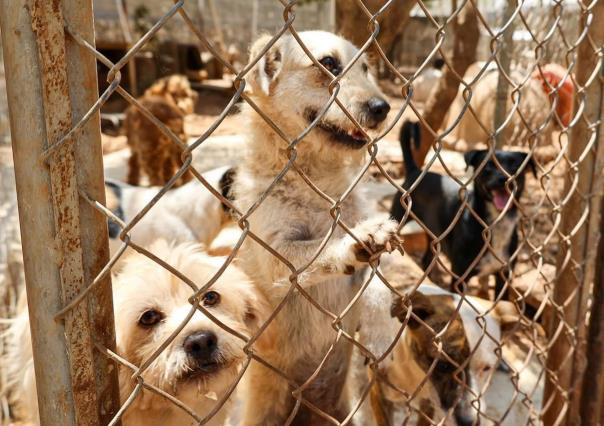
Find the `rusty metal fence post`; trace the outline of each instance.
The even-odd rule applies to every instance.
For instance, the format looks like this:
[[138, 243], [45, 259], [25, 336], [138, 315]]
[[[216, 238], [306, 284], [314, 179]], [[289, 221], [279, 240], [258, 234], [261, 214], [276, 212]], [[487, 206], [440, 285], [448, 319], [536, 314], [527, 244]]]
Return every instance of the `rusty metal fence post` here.
[[604, 167], [604, 153], [602, 113], [603, 82], [601, 74], [604, 39], [604, 1], [584, 5], [581, 24], [582, 34], [578, 44], [575, 80], [579, 89], [575, 101], [576, 118], [570, 135], [567, 155], [570, 166], [565, 185], [566, 199], [562, 208], [560, 232], [561, 237], [557, 271], [557, 281], [552, 300], [554, 308], [547, 325], [550, 337], [544, 400], [544, 423], [548, 425], [583, 424], [580, 415], [582, 399], [581, 390], [586, 364], [587, 336], [589, 312], [589, 302], [597, 261], [597, 247], [600, 234], [599, 228], [602, 191], [602, 171]]
[[[593, 298], [587, 347], [587, 364], [582, 392], [584, 396], [581, 401], [581, 417], [584, 425], [597, 426], [604, 423], [604, 309], [604, 265], [601, 261], [596, 263], [596, 276], [594, 282]], [[604, 241], [600, 238], [597, 255], [600, 260], [604, 257]], [[604, 217], [601, 216], [600, 235], [604, 229]]]
[[84, 303], [67, 313], [64, 322], [55, 320], [55, 314], [94, 280], [108, 260], [107, 228], [104, 218], [79, 196], [82, 192], [104, 202], [103, 174], [98, 113], [77, 132], [64, 138], [89, 109], [98, 95], [95, 59], [65, 35], [66, 26], [75, 29], [89, 41], [94, 42], [91, 0], [32, 0], [27, 2], [0, 2], [0, 12], [18, 201], [40, 416], [42, 425], [99, 425], [108, 423], [119, 407], [117, 370], [103, 355], [93, 349], [95, 342], [112, 349], [115, 345], [111, 291], [109, 277]]

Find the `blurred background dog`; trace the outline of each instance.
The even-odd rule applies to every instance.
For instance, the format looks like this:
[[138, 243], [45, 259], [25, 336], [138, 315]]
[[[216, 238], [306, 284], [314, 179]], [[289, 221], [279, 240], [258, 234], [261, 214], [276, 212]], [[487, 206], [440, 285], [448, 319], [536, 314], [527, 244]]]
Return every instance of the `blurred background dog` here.
[[[126, 110], [125, 125], [128, 143], [131, 149], [127, 182], [132, 185], [139, 185], [142, 174], [147, 176], [150, 185], [157, 186], [165, 184], [177, 171], [182, 165], [181, 155], [184, 150], [168, 137], [134, 105]], [[137, 100], [156, 118], [168, 127], [185, 145], [187, 141], [184, 129], [184, 116], [192, 113], [199, 95], [191, 89], [188, 79], [184, 76], [173, 75], [159, 80], [146, 90], [143, 96]], [[175, 184], [180, 185], [190, 180], [192, 176], [187, 170]]]

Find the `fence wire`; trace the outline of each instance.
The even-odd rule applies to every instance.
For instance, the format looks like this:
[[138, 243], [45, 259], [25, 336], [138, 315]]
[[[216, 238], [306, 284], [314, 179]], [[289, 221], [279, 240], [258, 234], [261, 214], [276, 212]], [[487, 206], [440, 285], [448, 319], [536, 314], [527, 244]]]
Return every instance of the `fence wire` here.
[[[397, 411], [403, 424], [563, 424], [580, 415], [578, 402], [581, 398], [581, 375], [586, 366], [587, 333], [599, 235], [599, 211], [601, 203], [601, 172], [604, 159], [600, 144], [603, 41], [593, 31], [596, 22], [603, 26], [602, 2], [551, 2], [536, 24], [524, 1], [512, 2], [508, 19], [495, 28], [478, 1], [456, 1], [445, 21], [431, 14], [431, 3], [416, 2], [432, 27], [435, 45], [414, 73], [404, 74], [389, 60], [379, 43], [380, 18], [388, 13], [396, 1], [384, 1], [379, 10], [370, 11], [361, 0], [354, 2], [364, 13], [370, 36], [336, 76], [327, 69], [296, 29], [296, 1], [274, 1], [282, 8], [283, 24], [241, 69], [236, 69], [190, 17], [182, 1], [166, 2], [164, 15], [114, 64], [66, 22], [66, 35], [108, 69], [108, 87], [69, 131], [46, 149], [40, 160], [47, 162], [67, 144], [77, 143], [79, 133], [111, 97], [117, 94], [156, 126], [159, 131], [182, 151], [182, 166], [133, 218], [125, 222], [113, 210], [80, 189], [79, 196], [120, 228], [121, 245], [98, 276], [54, 316], [61, 322], [103, 284], [130, 248], [164, 268], [188, 286], [190, 309], [180, 324], [138, 365], [112, 349], [96, 343], [95, 350], [131, 373], [132, 387], [110, 424], [117, 424], [143, 394], [152, 393], [187, 414], [193, 424], [206, 424], [232, 398], [245, 398], [241, 380], [254, 363], [287, 384], [283, 391], [292, 401], [280, 422], [294, 425], [306, 411], [313, 414], [313, 422], [329, 424], [393, 424]], [[183, 140], [122, 86], [122, 71], [157, 33], [178, 15], [196, 40], [234, 75], [234, 95], [212, 124], [192, 143]], [[391, 185], [391, 192], [399, 191], [403, 214], [398, 227], [406, 244], [411, 237], [404, 233], [406, 223], [413, 219], [428, 236], [429, 262], [411, 279], [401, 280], [399, 275], [409, 259], [379, 269], [379, 254], [396, 246], [367, 247], [369, 273], [342, 311], [333, 311], [306, 283], [332, 241], [347, 234], [360, 245], [368, 242], [345, 217], [354, 195], [370, 174]], [[201, 283], [196, 276], [188, 276], [132, 237], [132, 231], [188, 172], [228, 209], [242, 233], [214, 275]], [[145, 374], [161, 357], [198, 311], [239, 340], [245, 356], [236, 374], [208, 413], [198, 413], [173, 392], [145, 379]], [[246, 206], [220, 192], [194, 165], [193, 156], [241, 101], [247, 104], [281, 140], [279, 149], [283, 166], [269, 181], [261, 195]], [[249, 88], [249, 78], [280, 40], [290, 36], [329, 81], [329, 98], [302, 133], [292, 138], [255, 99]], [[489, 166], [484, 159], [464, 175], [448, 162], [449, 147], [465, 120], [473, 120], [485, 134], [482, 141], [490, 156], [500, 139], [504, 150], [520, 149], [528, 154], [520, 170], [534, 160], [536, 177], [527, 176], [523, 199], [509, 198], [491, 223], [471, 204], [477, 176]], [[280, 274], [283, 297], [252, 337], [238, 331], [212, 313], [202, 301], [227, 269], [238, 263], [252, 244]], [[264, 205], [293, 175], [313, 193], [330, 220], [309, 258], [287, 258], [254, 227], [254, 215], [265, 213]], [[335, 197], [312, 180], [298, 157], [310, 131], [325, 122], [329, 110], [340, 109], [368, 142], [367, 155], [342, 193]], [[261, 343], [290, 307], [307, 302], [333, 330], [333, 338], [324, 353], [312, 355], [318, 361], [300, 377], [265, 355]], [[356, 63], [371, 52], [400, 84], [395, 88], [401, 100], [378, 135], [361, 124], [341, 94]], [[405, 188], [392, 166], [377, 156], [386, 134], [406, 120], [419, 121], [424, 136], [435, 140], [416, 181]], [[424, 223], [413, 209], [412, 195], [430, 170], [451, 176], [459, 186], [460, 203], [452, 221], [437, 231]], [[344, 341], [354, 347], [351, 368], [361, 364], [359, 377], [349, 379], [350, 397], [347, 413], [336, 413], [319, 405], [313, 389], [330, 359]], [[456, 100], [441, 128], [424, 119], [425, 105], [414, 99], [414, 84], [438, 56], [444, 59], [444, 68], [459, 84]], [[381, 353], [362, 335], [373, 319], [364, 305], [368, 292], [386, 290], [401, 307], [395, 338]], [[475, 19], [482, 37], [488, 40], [489, 54], [470, 76], [459, 71], [446, 42], [462, 19]], [[454, 270], [442, 249], [458, 222], [473, 216], [480, 225], [484, 248], [463, 273]], [[403, 388], [392, 366], [411, 327], [418, 327], [427, 342], [423, 348], [411, 348], [406, 362], [419, 364], [423, 377], [408, 377], [413, 389]], [[484, 122], [484, 105], [472, 103], [484, 88], [478, 86], [495, 71], [506, 92], [504, 114], [497, 122]], [[512, 305], [490, 289], [484, 299], [478, 299], [471, 271], [490, 255], [499, 266], [496, 273]], [[431, 278], [457, 294], [450, 305], [443, 302], [435, 308], [443, 317], [422, 316], [421, 284]], [[513, 207], [518, 215], [518, 246], [507, 259], [493, 241]], [[513, 306], [514, 325], [500, 336], [488, 325], [500, 306]], [[526, 33], [522, 51], [510, 49], [511, 65], [500, 60], [506, 30]], [[510, 193], [518, 192], [521, 171], [510, 172], [500, 160], [494, 162]], [[426, 390], [452, 382], [459, 388], [449, 390], [453, 400], [443, 403], [426, 398]], [[454, 327], [475, 327], [476, 337], [460, 356]], [[574, 88], [574, 109], [570, 117], [562, 117], [559, 107], [569, 82]], [[546, 94], [547, 104], [527, 107], [535, 81]], [[557, 81], [552, 81], [546, 64], [554, 58], [563, 69]], [[344, 325], [357, 311], [361, 332]], [[420, 351], [430, 352], [430, 362], [422, 364]], [[489, 347], [490, 365], [484, 358], [483, 347]], [[476, 384], [477, 364], [485, 368]], [[390, 317], [390, 300], [383, 307]], [[481, 308], [488, 297], [496, 301]], [[460, 321], [470, 315], [472, 325]], [[276, 109], [281, 99], [273, 98]]]

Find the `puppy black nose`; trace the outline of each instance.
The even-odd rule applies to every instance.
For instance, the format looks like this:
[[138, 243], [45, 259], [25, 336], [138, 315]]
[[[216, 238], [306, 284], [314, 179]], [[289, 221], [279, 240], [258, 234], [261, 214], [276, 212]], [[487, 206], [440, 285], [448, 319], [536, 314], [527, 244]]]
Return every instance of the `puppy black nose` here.
[[183, 345], [186, 354], [191, 357], [197, 360], [210, 360], [217, 348], [217, 337], [213, 332], [207, 331], [203, 331], [188, 336], [185, 340]]
[[456, 414], [455, 417], [456, 422], [458, 426], [478, 426], [481, 424], [480, 423], [479, 419], [476, 419], [472, 417], [460, 415]]
[[391, 108], [389, 104], [384, 99], [377, 97], [372, 97], [367, 103], [367, 107], [372, 119], [379, 123], [383, 121], [386, 117]]

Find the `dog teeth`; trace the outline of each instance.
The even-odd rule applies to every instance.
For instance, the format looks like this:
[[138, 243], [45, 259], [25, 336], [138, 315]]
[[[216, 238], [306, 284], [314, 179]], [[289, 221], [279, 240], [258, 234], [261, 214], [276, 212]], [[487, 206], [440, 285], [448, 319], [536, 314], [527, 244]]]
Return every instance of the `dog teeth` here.
[[365, 137], [361, 131], [355, 130], [351, 135], [352, 138], [356, 140], [365, 140]]
[[205, 397], [214, 401], [217, 401], [217, 394], [213, 391], [209, 391], [204, 395]]

